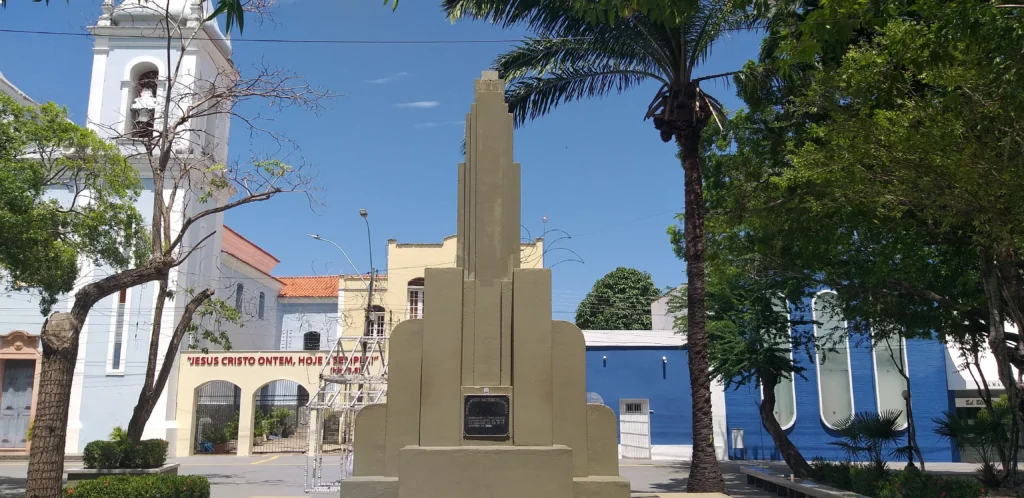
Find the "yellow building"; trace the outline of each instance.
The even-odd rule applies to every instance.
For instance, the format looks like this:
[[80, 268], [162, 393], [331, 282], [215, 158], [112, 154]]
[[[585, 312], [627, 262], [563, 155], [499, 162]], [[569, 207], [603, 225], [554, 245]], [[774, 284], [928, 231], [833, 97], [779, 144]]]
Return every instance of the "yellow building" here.
[[[455, 268], [457, 237], [453, 235], [445, 238], [441, 243], [400, 243], [393, 239], [388, 241], [386, 274], [379, 274], [374, 284], [372, 334], [388, 337], [396, 324], [406, 319], [421, 318], [426, 301], [423, 288], [425, 268]], [[361, 337], [365, 330], [365, 314], [367, 306], [367, 293], [368, 275], [348, 275], [341, 278], [339, 297], [339, 331], [342, 337]], [[538, 238], [532, 242], [521, 244], [521, 268], [543, 268], [543, 239]]]

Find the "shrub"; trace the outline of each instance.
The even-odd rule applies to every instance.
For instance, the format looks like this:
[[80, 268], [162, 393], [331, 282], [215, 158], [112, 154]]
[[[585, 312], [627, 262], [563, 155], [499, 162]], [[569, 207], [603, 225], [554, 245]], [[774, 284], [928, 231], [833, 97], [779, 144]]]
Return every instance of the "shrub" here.
[[138, 469], [155, 468], [163, 466], [166, 460], [168, 445], [166, 441], [158, 439], [143, 440], [137, 445], [132, 445], [128, 440], [108, 441], [94, 441], [87, 444], [83, 452], [83, 462], [86, 468], [93, 469]]
[[119, 468], [122, 454], [117, 442], [98, 440], [90, 442], [86, 445], [83, 451], [83, 461], [85, 468], [92, 469], [110, 469]]
[[925, 497], [948, 498], [978, 498], [986, 495], [982, 485], [976, 479], [928, 474], [918, 470], [895, 472], [882, 486], [877, 496], [881, 498], [910, 498]]
[[63, 497], [72, 498], [211, 498], [210, 483], [206, 477], [190, 475], [177, 476], [173, 475], [149, 475], [133, 476], [124, 475], [120, 476], [104, 476], [96, 479], [79, 482], [64, 488]]
[[816, 457], [811, 463], [812, 471], [812, 479], [818, 483], [839, 489], [848, 490], [852, 488], [851, 475], [851, 464], [847, 462], [843, 462], [827, 461]]

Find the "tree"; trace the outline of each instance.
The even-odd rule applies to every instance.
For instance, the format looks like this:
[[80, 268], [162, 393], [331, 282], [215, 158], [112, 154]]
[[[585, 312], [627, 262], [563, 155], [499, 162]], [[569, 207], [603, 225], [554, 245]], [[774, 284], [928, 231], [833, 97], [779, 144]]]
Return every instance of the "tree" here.
[[[797, 477], [811, 478], [811, 467], [784, 431], [776, 415], [776, 388], [783, 378], [793, 380], [807, 369], [794, 363], [794, 352], [808, 347], [813, 341], [813, 335], [797, 332], [795, 326], [812, 322], [790, 318], [788, 302], [803, 304], [808, 288], [804, 279], [772, 271], [770, 267], [745, 254], [737, 254], [716, 246], [714, 238], [709, 242], [713, 248], [709, 261], [707, 302], [710, 370], [713, 377], [721, 380], [726, 388], [738, 388], [745, 385], [759, 386], [764, 397], [758, 409], [762, 424], [787, 464]], [[669, 303], [670, 311], [678, 312], [687, 309], [686, 296], [674, 294]], [[672, 230], [675, 252], [681, 257], [684, 250], [681, 234]], [[681, 315], [676, 318], [676, 328], [685, 333], [688, 329], [688, 316]]]
[[[210, 301], [216, 289], [210, 288], [189, 292], [170, 280], [170, 270], [184, 262], [216, 233], [197, 233], [202, 220], [247, 204], [265, 201], [283, 193], [293, 192], [312, 195], [312, 179], [300, 166], [294, 167], [276, 158], [254, 155], [249, 162], [226, 163], [225, 138], [201, 123], [233, 119], [255, 134], [268, 137], [282, 148], [292, 144], [286, 136], [263, 127], [264, 119], [241, 111], [247, 104], [257, 100], [275, 109], [293, 106], [315, 112], [321, 110], [320, 100], [331, 95], [306, 84], [293, 74], [260, 65], [244, 76], [230, 64], [199, 75], [189, 70], [185, 62], [192, 54], [185, 49], [202, 42], [205, 20], [197, 3], [188, 16], [171, 16], [167, 5], [148, 4], [147, 14], [157, 19], [164, 47], [166, 74], [143, 75], [136, 83], [146, 95], [132, 104], [140, 109], [127, 126], [109, 124], [102, 129], [113, 140], [124, 144], [131, 165], [150, 174], [156, 187], [149, 230], [149, 258], [86, 284], [76, 291], [71, 311], [51, 314], [44, 324], [41, 336], [44, 348], [27, 483], [27, 497], [57, 498], [61, 488], [70, 389], [82, 326], [92, 306], [115, 292], [149, 282], [159, 283], [145, 378], [127, 433], [129, 438], [137, 442], [170, 374], [172, 365], [186, 335], [203, 335], [192, 316], [206, 305], [216, 314], [218, 304]], [[188, 296], [162, 356], [159, 350], [165, 304], [176, 295]], [[222, 342], [224, 337], [207, 333], [204, 338]], [[108, 20], [113, 7], [105, 7], [104, 14]]]
[[[265, 6], [265, 0], [218, 0], [216, 8], [203, 22], [211, 21], [221, 15], [225, 17], [225, 28], [229, 33], [236, 24], [240, 35], [243, 31], [244, 25], [244, 16], [245, 12], [255, 12], [254, 8], [258, 5]], [[0, 0], [0, 8], [6, 8], [7, 4], [7, 0]], [[37, 2], [44, 1], [47, 6], [50, 0], [32, 0]], [[70, 4], [70, 0], [66, 1]]]
[[[49, 313], [60, 295], [71, 291], [79, 276], [79, 261], [84, 259], [122, 269], [148, 257], [148, 240], [142, 217], [134, 206], [142, 185], [137, 171], [127, 164], [117, 147], [102, 140], [92, 131], [78, 126], [68, 119], [66, 109], [50, 102], [34, 108], [21, 106], [8, 96], [0, 94], [0, 272], [8, 289], [33, 289], [38, 293], [42, 312]], [[47, 195], [48, 190], [58, 188], [70, 195], [61, 202]]]
[[[1018, 334], [1005, 331], [1006, 321], [1021, 326], [1020, 259], [1018, 255], [1024, 210], [1020, 197], [1023, 141], [1018, 117], [1024, 111], [1021, 76], [1001, 65], [1019, 63], [1024, 37], [1015, 18], [992, 5], [967, 2], [892, 2], [882, 5], [840, 1], [802, 13], [794, 28], [779, 31], [764, 44], [783, 60], [815, 60], [809, 79], [774, 94], [741, 91], [751, 108], [731, 121], [731, 139], [721, 143], [717, 152], [728, 159], [709, 171], [709, 237], [731, 241], [736, 252], [759, 256], [776, 270], [837, 289], [844, 316], [858, 317], [853, 326], [870, 334], [873, 342], [904, 337], [938, 337], [975, 353], [983, 344], [992, 350], [1013, 411], [1014, 432], [1022, 433], [1020, 385], [1010, 368], [1024, 366], [1024, 346]], [[1015, 449], [1004, 461], [1004, 483], [1014, 483], [1017, 470]], [[832, 33], [822, 33], [822, 19], [839, 18]]]
[[713, 43], [727, 30], [744, 28], [753, 20], [745, 10], [730, 0], [708, 0], [695, 3], [685, 17], [670, 25], [637, 13], [613, 22], [600, 22], [579, 14], [571, 0], [547, 2], [507, 0], [447, 0], [442, 4], [450, 18], [485, 19], [504, 26], [523, 24], [539, 34], [509, 52], [499, 56], [494, 64], [501, 76], [511, 82], [507, 96], [516, 126], [547, 114], [563, 103], [623, 92], [647, 81], [661, 84], [643, 118], [651, 119], [663, 142], [675, 141], [682, 157], [685, 180], [685, 228], [689, 315], [688, 355], [693, 403], [694, 454], [687, 487], [690, 492], [724, 492], [725, 486], [714, 451], [710, 388], [705, 327], [705, 286], [702, 169], [699, 150], [701, 133], [709, 123], [723, 121], [720, 102], [701, 88], [703, 82], [764, 74], [736, 71], [697, 77], [694, 72], [710, 57]]
[[651, 303], [660, 297], [660, 292], [654, 284], [651, 274], [631, 268], [619, 267], [599, 279], [578, 306], [575, 317], [576, 326], [586, 330], [651, 330]]

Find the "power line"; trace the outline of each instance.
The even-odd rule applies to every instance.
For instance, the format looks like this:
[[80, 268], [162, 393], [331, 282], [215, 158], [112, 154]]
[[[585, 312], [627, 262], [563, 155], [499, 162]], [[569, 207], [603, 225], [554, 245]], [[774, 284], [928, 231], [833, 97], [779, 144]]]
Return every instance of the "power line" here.
[[[524, 38], [494, 39], [435, 40], [365, 40], [343, 39], [295, 39], [273, 38], [234, 38], [229, 41], [233, 44], [237, 42], [254, 43], [309, 44], [375, 45], [431, 45], [454, 44], [502, 44], [522, 42], [528, 41]], [[2, 33], [81, 37], [94, 37], [91, 33], [63, 31], [25, 30], [11, 29], [0, 29]], [[166, 39], [170, 36], [165, 35], [159, 36], [153, 35], [119, 34], [112, 37], [122, 38]], [[581, 40], [590, 39], [587, 37], [577, 37], [573, 38], [555, 38], [552, 40]], [[195, 40], [207, 40], [210, 38], [196, 37]], [[171, 38], [177, 38], [172, 34]]]

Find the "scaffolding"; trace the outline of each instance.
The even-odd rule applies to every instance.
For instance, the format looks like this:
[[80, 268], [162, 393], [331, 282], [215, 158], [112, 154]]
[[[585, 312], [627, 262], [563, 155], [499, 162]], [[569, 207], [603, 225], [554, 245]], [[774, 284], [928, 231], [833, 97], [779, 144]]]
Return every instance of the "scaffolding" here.
[[[355, 416], [360, 409], [368, 405], [382, 403], [386, 400], [387, 374], [386, 336], [371, 334], [358, 337], [339, 337], [332, 348], [327, 362], [320, 371], [318, 391], [309, 399], [309, 449], [307, 453], [305, 473], [305, 493], [339, 493], [341, 481], [352, 475], [354, 430]], [[324, 457], [329, 459], [340, 458], [340, 472], [337, 480], [324, 475]]]

